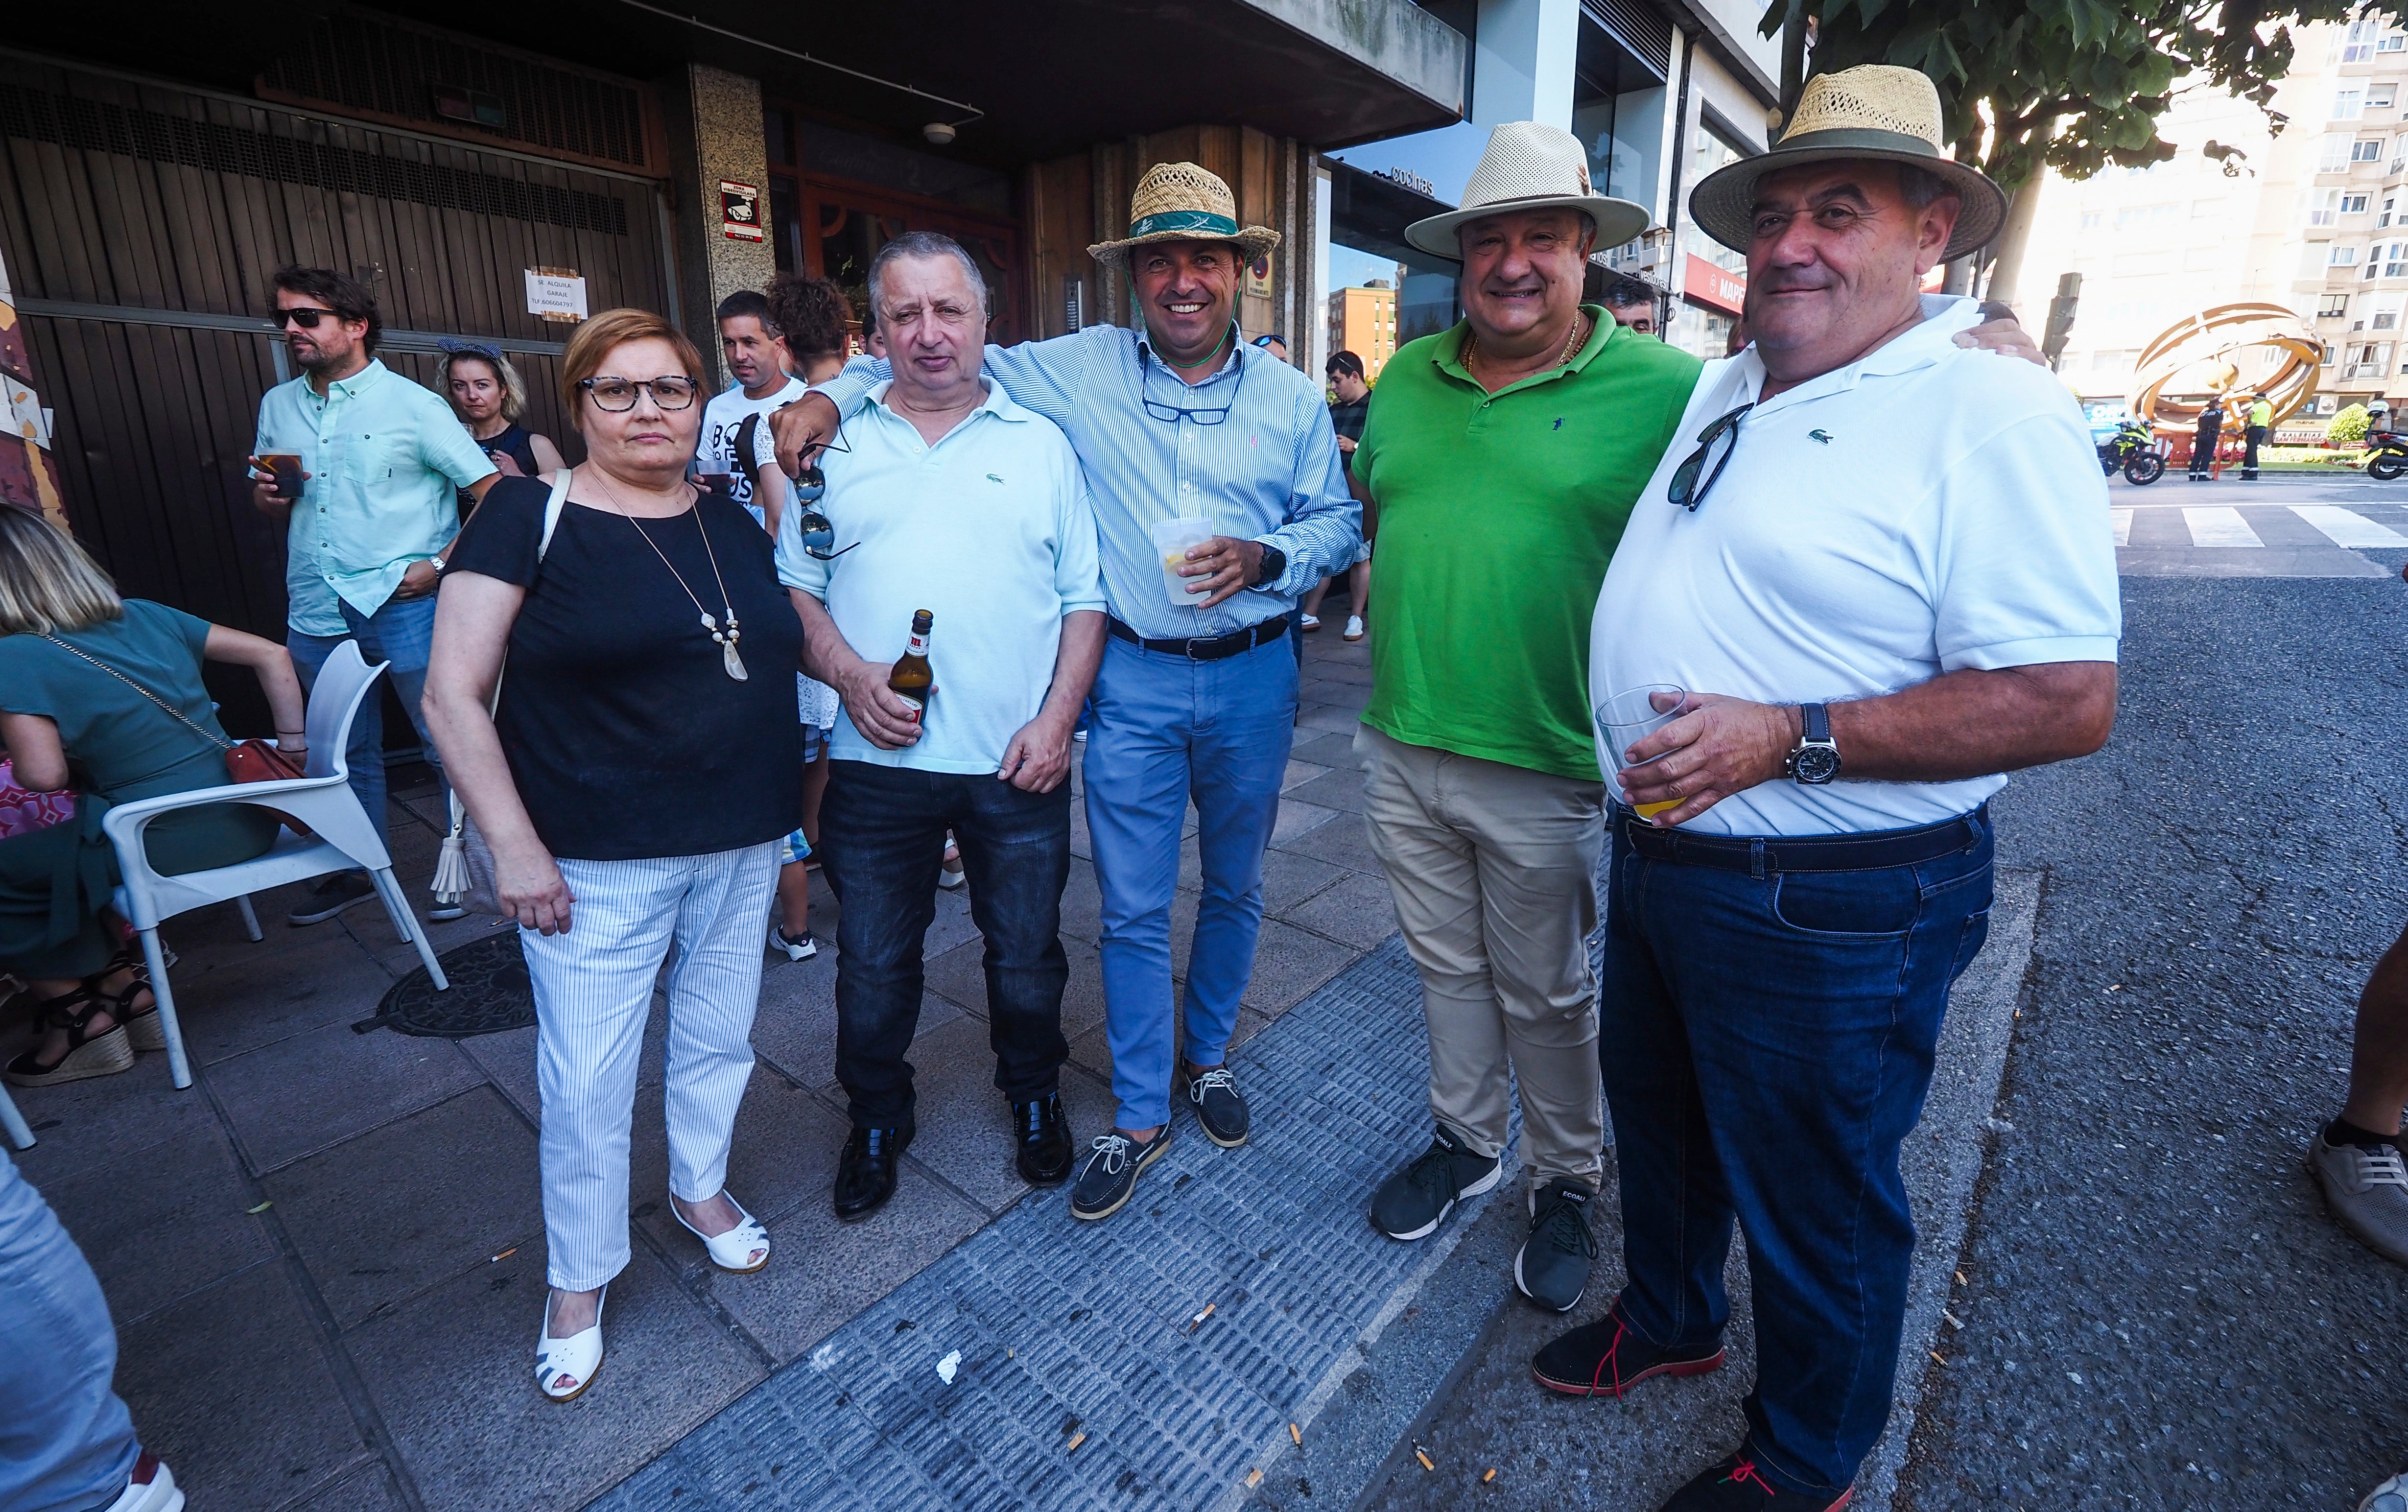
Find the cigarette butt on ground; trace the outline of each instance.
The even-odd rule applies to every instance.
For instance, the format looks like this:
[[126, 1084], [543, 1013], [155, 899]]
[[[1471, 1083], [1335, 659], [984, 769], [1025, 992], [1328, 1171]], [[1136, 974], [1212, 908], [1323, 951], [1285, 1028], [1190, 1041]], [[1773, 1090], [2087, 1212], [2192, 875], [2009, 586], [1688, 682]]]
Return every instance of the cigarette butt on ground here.
[[1191, 1332], [1197, 1328], [1216, 1311], [1217, 1303], [1208, 1303], [1206, 1307], [1191, 1319]]
[[1416, 1446], [1414, 1453], [1416, 1458], [1426, 1471], [1434, 1471], [1435, 1466], [1433, 1462], [1426, 1450]]
[[247, 1209], [247, 1214], [255, 1216], [268, 1210], [273, 1204], [272, 1200], [263, 1202], [255, 1206]]
[[510, 1257], [518, 1252], [518, 1246], [510, 1246], [490, 1257], [490, 1262], [498, 1262]]
[[1292, 1422], [1288, 1426], [1292, 1440], [1300, 1448], [1301, 1439], [1300, 1431], [1297, 1425]]
[[1250, 1489], [1259, 1485], [1263, 1477], [1263, 1471], [1259, 1468], [1250, 1471], [1245, 1483]]
[[1970, 1284], [1963, 1271], [1959, 1270], [1955, 1273], [1955, 1278], [1958, 1285], [1966, 1285]]
[[1928, 1355], [1936, 1363], [1944, 1366], [1949, 1362], [1936, 1351], [1928, 1350]]
[[1087, 1436], [1082, 1431], [1074, 1434], [1069, 1440], [1066, 1447], [1066, 1452], [1075, 1451], [1085, 1440]]
[[1495, 1467], [1489, 1467], [1482, 1477], [1482, 1484], [1487, 1484], [1493, 1482], [1498, 1473]]

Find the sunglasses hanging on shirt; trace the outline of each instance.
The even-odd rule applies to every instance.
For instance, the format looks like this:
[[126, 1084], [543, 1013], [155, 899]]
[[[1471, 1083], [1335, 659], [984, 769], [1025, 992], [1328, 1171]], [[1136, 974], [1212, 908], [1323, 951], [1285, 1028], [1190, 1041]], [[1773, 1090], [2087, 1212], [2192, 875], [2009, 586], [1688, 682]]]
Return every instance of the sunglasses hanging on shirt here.
[[[835, 550], [833, 523], [816, 507], [826, 492], [826, 479], [816, 460], [807, 462], [791, 481], [794, 501], [803, 507], [797, 524], [805, 552], [817, 560], [831, 561], [858, 546], [859, 542]], [[844, 444], [840, 422], [836, 436], [824, 450], [849, 454], [851, 448]]]
[[1668, 485], [1668, 500], [1694, 513], [1701, 505], [1735, 450], [1736, 439], [1742, 417], [1754, 408], [1753, 402], [1738, 407], [1713, 422], [1698, 435], [1698, 448], [1677, 468]]

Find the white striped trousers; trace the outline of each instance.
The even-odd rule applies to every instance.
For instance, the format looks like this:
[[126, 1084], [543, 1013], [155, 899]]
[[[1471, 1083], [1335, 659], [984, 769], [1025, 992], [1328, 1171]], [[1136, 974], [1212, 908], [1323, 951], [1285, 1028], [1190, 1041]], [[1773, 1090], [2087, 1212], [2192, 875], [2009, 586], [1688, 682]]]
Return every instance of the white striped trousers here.
[[708, 855], [616, 861], [558, 860], [574, 900], [570, 931], [547, 937], [521, 929], [538, 1016], [538, 1066], [542, 1112], [540, 1151], [549, 1283], [563, 1290], [589, 1291], [608, 1283], [629, 1261], [629, 1130], [643, 1038], [657, 974], [673, 943], [677, 952], [667, 985], [666, 1118], [673, 1194], [692, 1203], [722, 1190], [736, 1116], [754, 1061], [750, 1043], [764, 960], [764, 931], [777, 872], [777, 843]]

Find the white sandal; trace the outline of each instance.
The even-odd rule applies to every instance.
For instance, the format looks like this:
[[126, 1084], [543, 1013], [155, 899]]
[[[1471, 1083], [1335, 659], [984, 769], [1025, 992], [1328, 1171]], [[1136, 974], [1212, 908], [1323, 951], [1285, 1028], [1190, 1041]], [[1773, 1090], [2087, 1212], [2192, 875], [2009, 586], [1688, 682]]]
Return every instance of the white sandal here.
[[713, 1264], [721, 1270], [737, 1274], [750, 1274], [765, 1267], [769, 1258], [770, 1240], [765, 1228], [730, 1196], [729, 1201], [740, 1216], [738, 1224], [719, 1235], [703, 1235], [679, 1210], [675, 1200], [671, 1204], [672, 1217], [703, 1242]]
[[547, 1293], [545, 1321], [539, 1332], [536, 1375], [538, 1389], [548, 1400], [564, 1403], [575, 1399], [590, 1386], [605, 1355], [600, 1318], [607, 1294], [596, 1299], [595, 1323], [567, 1339], [556, 1339], [549, 1335], [549, 1297]]

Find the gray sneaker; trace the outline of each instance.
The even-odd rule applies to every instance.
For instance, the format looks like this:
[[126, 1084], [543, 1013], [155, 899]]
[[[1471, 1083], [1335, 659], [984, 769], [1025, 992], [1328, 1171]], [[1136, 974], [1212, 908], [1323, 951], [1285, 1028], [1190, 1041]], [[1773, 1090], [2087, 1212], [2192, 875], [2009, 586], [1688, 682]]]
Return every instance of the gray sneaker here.
[[2368, 1246], [2395, 1262], [2408, 1264], [2408, 1170], [2397, 1146], [2368, 1147], [2353, 1145], [2331, 1145], [2321, 1130], [2312, 1144], [2307, 1162], [2335, 1217]]
[[1459, 1201], [1492, 1190], [1501, 1177], [1501, 1163], [1497, 1157], [1480, 1157], [1441, 1124], [1428, 1148], [1382, 1184], [1373, 1197], [1369, 1215], [1372, 1225], [1390, 1239], [1413, 1242], [1434, 1232]]

